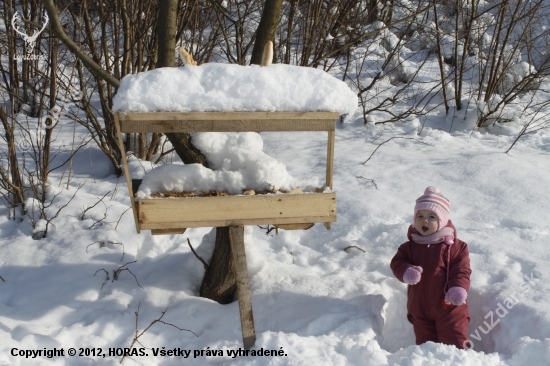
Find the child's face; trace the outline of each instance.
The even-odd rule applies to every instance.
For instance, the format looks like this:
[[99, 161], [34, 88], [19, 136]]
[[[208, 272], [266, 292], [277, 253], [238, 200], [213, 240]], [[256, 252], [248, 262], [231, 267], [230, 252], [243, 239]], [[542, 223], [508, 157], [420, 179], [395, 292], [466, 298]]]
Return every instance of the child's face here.
[[417, 231], [423, 236], [427, 236], [434, 233], [438, 230], [438, 219], [437, 215], [433, 212], [428, 210], [419, 210], [415, 218], [415, 226]]

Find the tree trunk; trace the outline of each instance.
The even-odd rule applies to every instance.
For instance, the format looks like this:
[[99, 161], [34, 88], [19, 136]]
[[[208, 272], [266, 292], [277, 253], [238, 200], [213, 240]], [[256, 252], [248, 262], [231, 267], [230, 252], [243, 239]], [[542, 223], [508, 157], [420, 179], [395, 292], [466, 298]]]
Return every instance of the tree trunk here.
[[264, 47], [267, 42], [271, 40], [274, 44], [275, 35], [281, 11], [283, 0], [266, 0], [261, 19], [256, 32], [256, 38], [251, 59], [251, 64], [261, 64]]
[[181, 159], [185, 164], [192, 164], [197, 163], [209, 168], [209, 165], [205, 156], [192, 144], [191, 137], [190, 133], [166, 133], [165, 135], [172, 144], [176, 152]]
[[178, 0], [161, 0], [159, 4], [158, 17], [158, 29], [157, 33], [158, 41], [157, 67], [173, 67], [175, 63], [175, 54], [177, 25], [177, 18]]
[[[157, 31], [158, 37], [158, 45], [157, 68], [168, 67], [174, 67], [175, 63], [175, 54], [176, 40], [175, 36], [177, 31], [177, 12], [178, 0], [161, 0], [158, 12], [158, 27]], [[178, 155], [185, 164], [189, 164], [198, 163], [208, 167], [207, 161], [204, 155], [192, 144], [190, 133], [166, 133], [165, 135], [171, 143]]]
[[[46, 201], [46, 189], [49, 172], [50, 154], [52, 132], [53, 125], [58, 121], [54, 121], [49, 115], [45, 121], [45, 133], [43, 145], [43, 153], [41, 165], [41, 178], [40, 178], [42, 186], [41, 199], [42, 204]], [[57, 39], [54, 38], [50, 40], [52, 45], [51, 51], [50, 68], [51, 72], [50, 79], [50, 92], [49, 109], [51, 112], [56, 105], [57, 85], [57, 43]]]
[[[236, 286], [236, 275], [233, 264], [231, 247], [229, 240], [229, 227], [216, 228], [216, 240], [214, 252], [208, 269], [204, 276], [200, 291], [200, 296], [225, 304], [233, 302]], [[176, 16], [178, 0], [161, 0], [159, 8], [158, 23], [158, 54], [156, 67], [174, 67], [175, 61], [175, 55], [177, 24]], [[173, 146], [177, 154], [185, 164], [199, 163], [209, 168], [206, 157], [192, 144], [190, 133], [166, 133], [166, 136]]]
[[376, 0], [369, 0], [367, 4], [368, 8], [368, 11], [367, 24], [371, 24], [377, 21], [378, 21], [378, 1]]
[[200, 290], [200, 296], [214, 300], [221, 304], [227, 304], [233, 302], [236, 289], [236, 272], [234, 267], [234, 263], [232, 259], [232, 251], [229, 239], [229, 227], [218, 227], [216, 230], [216, 242], [214, 252], [209, 266], [205, 274]]
[[[204, 276], [200, 291], [200, 296], [214, 300], [222, 304], [227, 304], [233, 302], [237, 288], [236, 281], [236, 272], [234, 267], [233, 254], [231, 247], [228, 227], [218, 227], [216, 230], [216, 239], [214, 252], [209, 266]], [[253, 64], [261, 64], [265, 43], [270, 40], [274, 41], [275, 33], [282, 6], [282, 0], [267, 0], [258, 29], [251, 62]]]

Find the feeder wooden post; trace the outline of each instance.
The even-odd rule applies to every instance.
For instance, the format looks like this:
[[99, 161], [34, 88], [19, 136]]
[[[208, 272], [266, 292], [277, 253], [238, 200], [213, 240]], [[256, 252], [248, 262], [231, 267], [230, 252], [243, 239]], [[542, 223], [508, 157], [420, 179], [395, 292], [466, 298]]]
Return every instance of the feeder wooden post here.
[[229, 227], [229, 236], [233, 255], [233, 259], [236, 271], [236, 277], [238, 296], [238, 301], [241, 323], [244, 348], [246, 350], [250, 349], [254, 344], [256, 339], [250, 288], [246, 259], [244, 243], [244, 225], [235, 225]]
[[[335, 131], [333, 130], [328, 132], [327, 154], [326, 171], [326, 184], [328, 188], [332, 190], [333, 184], [334, 160]], [[324, 225], [327, 230], [331, 228], [331, 222], [325, 222]]]
[[129, 171], [125, 149], [120, 126], [119, 117], [119, 113], [114, 113], [115, 125], [117, 133], [119, 143], [119, 147], [121, 154], [121, 158], [123, 165], [125, 178], [126, 178], [127, 185], [129, 192], [130, 203], [132, 208], [133, 213], [136, 226], [136, 230], [139, 235], [140, 231], [140, 226], [133, 192], [132, 187], [131, 179]]

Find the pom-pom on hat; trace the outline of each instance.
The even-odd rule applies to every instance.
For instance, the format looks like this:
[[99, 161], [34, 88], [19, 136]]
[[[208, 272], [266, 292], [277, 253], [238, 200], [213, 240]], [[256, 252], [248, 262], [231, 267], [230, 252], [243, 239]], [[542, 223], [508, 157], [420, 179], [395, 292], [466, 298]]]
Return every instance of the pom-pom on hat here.
[[449, 218], [450, 208], [450, 203], [448, 199], [442, 195], [438, 188], [434, 186], [428, 186], [425, 190], [423, 195], [416, 200], [416, 204], [414, 210], [414, 214], [413, 223], [419, 210], [429, 210], [434, 212], [437, 216], [439, 225], [438, 230], [440, 230], [446, 226], [448, 222]]

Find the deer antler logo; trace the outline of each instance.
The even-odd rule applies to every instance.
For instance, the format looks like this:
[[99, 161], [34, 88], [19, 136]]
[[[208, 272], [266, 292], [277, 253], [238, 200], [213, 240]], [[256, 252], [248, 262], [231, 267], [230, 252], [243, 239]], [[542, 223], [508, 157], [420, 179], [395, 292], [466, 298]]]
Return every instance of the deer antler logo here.
[[45, 13], [43, 17], [44, 23], [40, 30], [35, 30], [31, 36], [26, 34], [25, 30], [21, 31], [18, 23], [22, 22], [22, 18], [20, 14], [16, 11], [12, 18], [11, 24], [15, 31], [23, 37], [25, 44], [26, 52], [27, 56], [31, 56], [33, 52], [37, 38], [45, 28], [49, 21], [49, 17]]

